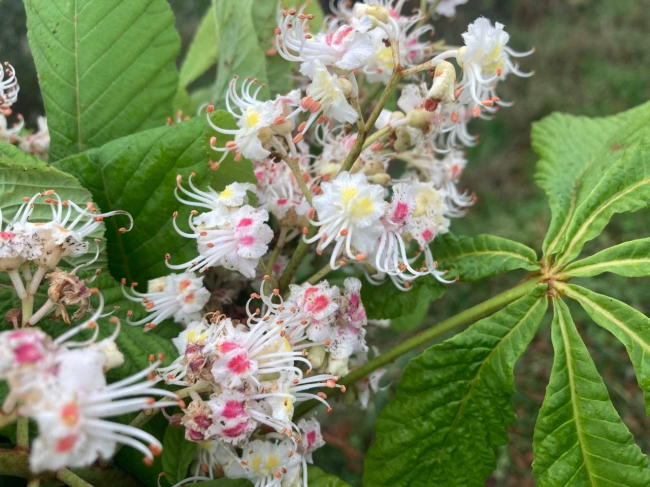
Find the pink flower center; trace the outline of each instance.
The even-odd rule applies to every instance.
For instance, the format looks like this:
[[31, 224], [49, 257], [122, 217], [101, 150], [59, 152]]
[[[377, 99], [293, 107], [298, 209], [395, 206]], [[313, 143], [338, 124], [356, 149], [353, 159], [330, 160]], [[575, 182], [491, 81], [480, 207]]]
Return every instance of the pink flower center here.
[[288, 201], [289, 200], [285, 198], [281, 198], [277, 200], [277, 204], [279, 205], [283, 205], [287, 203]]
[[408, 215], [408, 206], [406, 203], [402, 202], [398, 202], [395, 209], [393, 216], [393, 221], [396, 222], [400, 222], [404, 220]]
[[239, 242], [241, 246], [249, 246], [255, 243], [255, 239], [254, 236], [250, 235], [246, 235], [241, 238]]
[[241, 219], [237, 226], [237, 228], [247, 227], [253, 224], [253, 219], [251, 218], [246, 217]]
[[431, 231], [427, 229], [428, 230], [426, 230], [422, 232], [422, 236], [426, 241], [430, 241], [431, 240], [433, 235]]
[[77, 436], [71, 435], [63, 438], [59, 440], [56, 444], [56, 449], [55, 447], [57, 453], [65, 453], [71, 450], [75, 445], [77, 440]]
[[229, 437], [237, 437], [241, 435], [246, 429], [247, 425], [247, 422], [243, 422], [232, 428], [224, 429], [223, 431], [224, 435], [225, 435]]
[[30, 363], [38, 361], [43, 359], [43, 356], [38, 346], [32, 343], [25, 343], [18, 346], [15, 351], [15, 358], [18, 363]]
[[219, 348], [222, 353], [227, 353], [233, 350], [240, 348], [242, 348], [240, 345], [235, 342], [227, 341], [225, 341], [219, 345]]
[[246, 352], [239, 354], [234, 357], [228, 362], [227, 366], [230, 371], [236, 374], [242, 374], [247, 371], [250, 367], [250, 362], [247, 357]]
[[0, 239], [4, 240], [5, 241], [13, 240], [15, 238], [16, 234], [12, 232], [6, 232], [2, 231], [4, 232], [0, 232]]
[[316, 432], [317, 431], [313, 430], [307, 433], [307, 446], [308, 450], [312, 449], [313, 446], [316, 440]]
[[61, 420], [68, 426], [73, 426], [77, 424], [80, 416], [78, 404], [74, 402], [72, 402], [64, 405], [61, 411]]
[[231, 419], [235, 418], [239, 416], [245, 415], [244, 407], [244, 403], [236, 400], [231, 400], [226, 402], [226, 406], [223, 410], [222, 415], [226, 418]]

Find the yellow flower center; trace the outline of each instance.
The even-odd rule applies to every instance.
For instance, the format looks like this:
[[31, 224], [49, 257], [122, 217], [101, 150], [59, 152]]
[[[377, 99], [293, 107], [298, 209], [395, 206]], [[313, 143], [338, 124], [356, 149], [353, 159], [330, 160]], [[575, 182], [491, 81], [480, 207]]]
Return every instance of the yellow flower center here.
[[368, 197], [364, 197], [356, 201], [350, 212], [352, 217], [356, 219], [362, 218], [368, 215], [373, 212], [374, 206], [372, 200]]
[[[231, 188], [226, 188], [220, 193], [219, 198], [221, 199], [225, 199], [230, 198], [233, 194], [233, 189]], [[255, 114], [255, 117], [257, 117], [257, 114]]]
[[259, 114], [256, 112], [251, 108], [249, 108], [246, 112], [244, 118], [244, 124], [246, 128], [251, 128], [255, 126], [259, 123]]
[[355, 198], [359, 191], [355, 188], [345, 188], [342, 192], [341, 196], [341, 200], [344, 207], [347, 208], [352, 200]]
[[383, 47], [377, 54], [377, 62], [383, 69], [388, 70], [392, 70], [394, 66], [393, 58], [392, 53], [392, 49], [389, 47]]

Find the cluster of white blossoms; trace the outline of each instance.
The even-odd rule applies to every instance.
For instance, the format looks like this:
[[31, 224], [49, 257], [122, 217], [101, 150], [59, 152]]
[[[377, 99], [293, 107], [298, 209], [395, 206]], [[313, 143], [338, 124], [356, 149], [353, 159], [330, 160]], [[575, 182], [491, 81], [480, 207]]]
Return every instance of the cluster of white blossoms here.
[[[429, 0], [427, 12], [402, 13], [405, 0], [332, 3], [332, 15], [320, 26], [311, 25], [314, 18], [303, 9], [282, 8], [278, 11], [274, 53], [294, 64], [299, 87], [266, 100], [259, 99], [263, 85], [256, 78], [234, 77], [223, 100], [217, 100], [233, 117], [237, 127], [217, 122], [212, 104], [206, 110], [213, 169], [247, 159], [252, 162], [257, 183], [233, 182], [218, 191], [190, 177], [176, 176], [175, 196], [183, 208], [171, 216], [175, 232], [196, 244], [189, 260], [184, 248], [164, 255], [165, 264], [175, 272], [149, 281], [146, 293], [122, 279], [123, 296], [143, 307], [140, 320], [127, 310], [128, 323], [149, 330], [170, 319], [184, 327], [174, 342], [179, 357], [164, 367], [158, 362], [135, 376], [107, 385], [104, 372], [122, 362], [113, 337], [95, 341], [101, 306], [89, 320], [54, 340], [37, 328], [18, 329], [0, 334], [0, 377], [12, 387], [4, 409], [36, 420], [40, 432], [30, 455], [34, 471], [82, 466], [111, 456], [119, 442], [143, 451], [148, 462], [161, 446], [145, 432], [102, 419], [143, 409], [180, 405], [175, 394], [152, 387], [159, 380], [185, 389], [192, 401], [177, 414], [165, 414], [172, 427], [184, 428], [186, 440], [199, 443], [191, 476], [178, 484], [224, 476], [251, 480], [256, 487], [305, 487], [313, 451], [324, 444], [317, 419], [294, 417], [296, 404], [313, 399], [331, 409], [327, 397], [346, 390], [342, 377], [368, 361], [366, 310], [361, 300], [361, 275], [372, 285], [390, 280], [401, 290], [408, 291], [415, 280], [426, 276], [451, 283], [435, 261], [432, 245], [436, 237], [449, 231], [452, 219], [464, 216], [477, 198], [458, 186], [467, 161], [463, 149], [478, 143], [468, 126], [476, 118], [490, 120], [500, 107], [509, 106], [496, 95], [497, 84], [510, 74], [526, 77], [514, 59], [529, 54], [512, 51], [504, 25], [480, 18], [468, 26], [460, 48], [433, 41], [428, 17], [452, 16], [464, 0]], [[47, 301], [26, 323], [31, 326], [55, 310], [66, 323], [82, 318], [91, 308], [89, 282], [57, 267], [63, 258], [85, 254], [89, 238], [104, 218], [124, 212], [98, 213], [91, 202], [84, 208], [49, 191], [26, 199], [0, 232], [0, 272], [6, 272], [23, 302], [32, 298], [44, 277], [50, 281]], [[39, 121], [39, 131], [27, 137], [20, 134], [22, 120], [10, 130], [6, 120], [19, 88], [9, 65], [0, 78], [0, 138], [46, 158], [49, 142], [45, 120]], [[377, 369], [346, 398], [358, 398], [366, 408], [384, 372]], [[310, 278], [291, 284], [310, 249], [313, 266], [325, 266]], [[51, 221], [31, 222], [34, 204], [43, 201], [52, 205]], [[92, 327], [96, 335], [86, 342], [71, 342], [70, 337]], [[152, 395], [168, 396], [171, 401], [155, 402]], [[73, 304], [79, 308], [70, 318], [67, 308]]]
[[[311, 461], [311, 452], [323, 444], [318, 423], [315, 419], [293, 422], [294, 408], [297, 403], [311, 399], [321, 402], [331, 409], [322, 390], [338, 388], [345, 392], [345, 387], [337, 384], [340, 376], [346, 374], [348, 361], [352, 355], [366, 353], [365, 336], [366, 315], [359, 295], [361, 284], [355, 277], [345, 280], [343, 292], [323, 281], [317, 285], [292, 285], [289, 297], [285, 302], [277, 289], [267, 295], [263, 292], [269, 277], [262, 280], [261, 294], [251, 294], [247, 307], [248, 318], [244, 323], [216, 312], [201, 320], [192, 322], [174, 341], [180, 356], [170, 366], [158, 368], [158, 373], [170, 384], [193, 386], [192, 401], [183, 412], [177, 423], [184, 427], [186, 440], [203, 443], [197, 455], [197, 473], [212, 479], [218, 471], [230, 478], [247, 478], [259, 485], [298, 485], [301, 478], [306, 482], [306, 463]], [[252, 309], [253, 300], [261, 300], [261, 308]]]
[[36, 156], [40, 159], [47, 161], [49, 149], [50, 141], [49, 131], [47, 127], [47, 122], [45, 117], [37, 117], [38, 130], [32, 134], [24, 130], [25, 124], [22, 115], [17, 114], [15, 123], [10, 126], [7, 118], [12, 114], [11, 106], [17, 101], [20, 88], [17, 81], [14, 68], [6, 61], [3, 67], [0, 67], [0, 142], [5, 142], [11, 144], [18, 144], [21, 149]]
[[[66, 467], [86, 467], [98, 460], [108, 460], [113, 456], [118, 444], [128, 445], [142, 452], [146, 464], [152, 464], [154, 455], [159, 455], [163, 447], [154, 436], [134, 427], [110, 421], [106, 419], [147, 409], [176, 406], [181, 402], [175, 393], [153, 387], [159, 380], [153, 372], [160, 362], [155, 362], [148, 368], [121, 381], [108, 384], [105, 375], [106, 371], [124, 364], [124, 358], [114, 342], [119, 333], [119, 320], [111, 318], [115, 326], [115, 332], [103, 340], [97, 341], [99, 330], [97, 320], [101, 317], [102, 307], [100, 295], [100, 305], [91, 318], [54, 339], [39, 328], [24, 328], [0, 333], [0, 380], [6, 381], [9, 386], [9, 393], [2, 406], [3, 413], [17, 413], [19, 417], [32, 419], [38, 425], [38, 433], [30, 448], [30, 465], [33, 472], [54, 471]], [[70, 340], [84, 330], [95, 331], [90, 339], [82, 341]], [[166, 400], [156, 401], [153, 396], [165, 396]]]
[[[127, 212], [117, 211], [99, 213], [92, 202], [87, 202], [84, 209], [70, 200], [62, 200], [52, 189], [29, 197], [23, 197], [23, 202], [10, 220], [5, 225], [1, 209], [0, 217], [5, 228], [0, 228], [0, 273], [7, 273], [20, 299], [34, 296], [46, 273], [56, 269], [63, 258], [81, 256], [88, 252], [89, 244], [86, 238], [92, 235], [106, 217], [125, 215], [130, 220], [129, 227], [119, 228], [122, 233], [130, 230], [133, 220]], [[59, 305], [65, 305], [68, 300], [72, 299], [67, 291], [66, 284], [75, 289], [74, 296], [79, 299], [83, 284], [74, 280], [77, 269], [62, 276], [56, 270], [46, 277], [51, 280], [49, 299], [30, 319], [29, 323], [33, 325]], [[32, 221], [35, 204], [45, 204], [51, 207], [51, 218], [46, 221]], [[94, 259], [84, 265], [92, 263]]]
[[[400, 289], [407, 290], [416, 278], [428, 275], [449, 283], [435, 262], [430, 245], [436, 236], [449, 231], [450, 219], [466, 215], [476, 196], [457, 187], [466, 162], [462, 148], [477, 144], [467, 125], [475, 118], [490, 119], [499, 107], [509, 105], [496, 95], [496, 85], [508, 75], [527, 76], [513, 59], [530, 54], [511, 50], [503, 25], [481, 18], [469, 25], [461, 48], [448, 49], [423, 37], [433, 29], [421, 21], [424, 13], [402, 14], [403, 0], [382, 0], [376, 3], [365, 2], [332, 4], [333, 14], [318, 33], [310, 33], [311, 16], [298, 9], [285, 8], [279, 12], [276, 33], [277, 54], [296, 64], [305, 81], [301, 88], [267, 102], [256, 99], [261, 87], [255, 79], [246, 79], [238, 90], [238, 79], [232, 80], [225, 107], [237, 118], [238, 129], [226, 129], [216, 126], [210, 116], [214, 108], [208, 107], [208, 123], [218, 132], [235, 139], [220, 144], [216, 136], [210, 142], [221, 163], [228, 152], [252, 159], [256, 169], [259, 210], [273, 214], [284, 231], [282, 244], [303, 231], [305, 243], [316, 244], [316, 253], [328, 252], [331, 270], [346, 264], [360, 264], [371, 283], [380, 283], [389, 277]], [[393, 86], [396, 80], [405, 80], [396, 108], [371, 117], [374, 127], [363, 127], [365, 98], [373, 82]], [[198, 225], [194, 233], [184, 235], [198, 240], [200, 257], [187, 266], [198, 271], [214, 253], [219, 264], [223, 259], [219, 250], [201, 248], [201, 239], [215, 241]], [[465, 2], [456, 0], [434, 3], [436, 15], [454, 16], [456, 6]], [[352, 124], [365, 131], [363, 148], [356, 148], [359, 135]], [[351, 152], [358, 154], [356, 160], [348, 160]], [[429, 85], [419, 73], [433, 79]], [[407, 164], [400, 166], [392, 164], [397, 160]], [[397, 175], [394, 167], [405, 167]]]

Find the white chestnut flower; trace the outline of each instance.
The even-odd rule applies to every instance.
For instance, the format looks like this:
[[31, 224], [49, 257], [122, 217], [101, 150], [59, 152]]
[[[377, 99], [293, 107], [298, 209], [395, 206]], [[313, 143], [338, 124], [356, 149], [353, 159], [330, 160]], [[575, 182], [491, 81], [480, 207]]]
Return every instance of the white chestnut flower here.
[[13, 144], [21, 140], [19, 136], [20, 132], [24, 126], [24, 120], [21, 114], [17, 115], [17, 122], [10, 127], [9, 127], [7, 119], [4, 114], [0, 110], [0, 141], [8, 143]]
[[283, 9], [279, 21], [279, 26], [276, 32], [276, 43], [279, 54], [290, 62], [302, 62], [300, 70], [303, 75], [312, 76], [315, 63], [319, 62], [328, 68], [345, 75], [363, 66], [372, 55], [374, 51], [372, 42], [366, 33], [372, 26], [370, 18], [366, 16], [352, 26], [342, 25], [332, 32], [313, 35], [308, 33], [310, 15], [306, 15], [293, 9]]
[[[50, 136], [46, 117], [40, 115], [37, 120], [38, 129], [35, 133], [22, 137], [20, 141], [20, 149], [37, 157], [42, 160], [46, 161], [48, 160], [50, 141]], [[0, 133], [2, 132], [1, 125], [0, 127]], [[0, 119], [0, 125], [2, 123]]]
[[148, 314], [145, 318], [134, 322], [129, 321], [130, 324], [135, 326], [145, 324], [145, 329], [150, 330], [165, 320], [172, 318], [178, 323], [185, 324], [201, 319], [201, 311], [210, 297], [210, 293], [203, 285], [203, 277], [198, 277], [193, 273], [189, 272], [181, 274], [171, 274], [165, 277], [150, 281], [150, 290], [146, 293], [141, 293], [135, 290], [136, 283], [132, 283], [130, 293], [125, 290], [126, 279], [122, 279], [122, 290], [125, 297], [132, 301], [142, 303]]
[[226, 477], [235, 479], [240, 478], [250, 480], [257, 487], [281, 487], [285, 478], [290, 479], [300, 475], [300, 469], [302, 465], [302, 458], [295, 450], [295, 446], [290, 440], [276, 441], [253, 440], [243, 450], [240, 460], [232, 463], [225, 472]]
[[193, 210], [188, 223], [192, 233], [185, 232], [179, 228], [176, 221], [177, 213], [174, 213], [173, 225], [180, 235], [197, 241], [199, 254], [197, 258], [183, 264], [173, 264], [169, 263], [170, 254], [165, 257], [169, 269], [186, 269], [191, 272], [198, 271], [203, 272], [211, 267], [221, 266], [227, 269], [234, 270], [249, 278], [253, 278], [260, 259], [266, 254], [269, 244], [273, 237], [273, 230], [265, 223], [269, 218], [267, 210], [257, 210], [250, 206], [246, 205], [227, 213], [224, 223], [213, 227], [206, 227], [202, 225], [195, 226], [191, 219], [199, 213]]
[[428, 4], [432, 4], [437, 1], [434, 13], [444, 17], [453, 18], [456, 14], [456, 10], [457, 6], [466, 4], [469, 0], [428, 0]]
[[[195, 225], [203, 225], [207, 227], [215, 227], [225, 223], [230, 210], [238, 208], [248, 203], [248, 190], [254, 194], [256, 191], [256, 186], [250, 183], [245, 183], [235, 182], [226, 186], [223, 191], [218, 192], [209, 187], [206, 191], [201, 190], [194, 185], [192, 180], [193, 172], [188, 179], [189, 191], [182, 184], [182, 178], [179, 174], [177, 177], [177, 185], [174, 192], [177, 199], [181, 202], [189, 206], [207, 209], [209, 211], [198, 214], [193, 220]], [[179, 196], [179, 189], [182, 194]]]
[[6, 115], [11, 113], [10, 107], [17, 101], [18, 93], [20, 89], [17, 80], [13, 66], [7, 62], [5, 62], [4, 67], [0, 67], [0, 110]]
[[343, 254], [350, 259], [363, 260], [374, 248], [381, 231], [377, 224], [385, 211], [387, 205], [383, 198], [384, 188], [376, 184], [369, 183], [365, 175], [359, 173], [351, 175], [348, 171], [343, 171], [332, 181], [321, 184], [322, 194], [313, 198], [313, 205], [318, 215], [319, 221], [312, 221], [313, 225], [319, 227], [318, 233], [310, 239], [304, 239], [308, 244], [318, 241], [317, 252], [320, 253], [335, 241], [330, 261], [332, 268], [336, 269], [340, 267], [339, 260]]
[[230, 151], [236, 154], [235, 160], [238, 161], [242, 156], [254, 160], [264, 159], [270, 155], [269, 146], [285, 155], [287, 151], [275, 134], [280, 134], [284, 136], [293, 152], [296, 152], [290, 130], [284, 130], [286, 123], [286, 108], [297, 105], [299, 100], [299, 91], [295, 90], [284, 96], [278, 96], [276, 100], [270, 101], [261, 101], [256, 98], [263, 85], [260, 85], [252, 94], [250, 89], [258, 83], [257, 79], [244, 79], [239, 94], [237, 90], [237, 76], [230, 83], [226, 98], [226, 108], [233, 116], [237, 122], [239, 129], [227, 129], [219, 127], [212, 122], [210, 116], [215, 106], [209, 105], [206, 110], [208, 123], [213, 130], [225, 135], [234, 135], [234, 140], [226, 142], [225, 147], [218, 147], [216, 137], [210, 141], [212, 150], [222, 153], [218, 163], [222, 162]]

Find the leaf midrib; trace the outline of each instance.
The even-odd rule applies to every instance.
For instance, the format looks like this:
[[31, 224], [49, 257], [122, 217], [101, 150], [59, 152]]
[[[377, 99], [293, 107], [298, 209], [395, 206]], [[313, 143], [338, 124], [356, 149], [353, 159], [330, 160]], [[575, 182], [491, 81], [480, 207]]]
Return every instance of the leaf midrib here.
[[497, 255], [508, 255], [519, 260], [521, 260], [531, 264], [538, 264], [534, 261], [529, 259], [525, 256], [521, 254], [515, 252], [505, 251], [500, 251], [482, 250], [480, 251], [468, 252], [452, 255], [441, 260], [443, 261], [451, 259], [470, 258], [473, 256], [478, 255], [490, 254]]
[[631, 192], [644, 185], [650, 183], [650, 178], [646, 178], [629, 187], [624, 191], [618, 193], [601, 204], [597, 208], [581, 226], [570, 242], [568, 248], [563, 253], [561, 258], [557, 260], [557, 265], [562, 265], [571, 254], [580, 239], [585, 233], [590, 225], [600, 214], [603, 211], [608, 207]]
[[588, 465], [588, 458], [586, 450], [584, 446], [584, 435], [577, 404], [577, 396], [575, 388], [575, 383], [572, 357], [570, 353], [570, 346], [568, 334], [566, 328], [566, 323], [564, 320], [563, 312], [556, 304], [556, 311], [558, 318], [558, 322], [564, 343], [565, 359], [567, 363], [567, 369], [573, 414], [576, 427], [576, 432], [583, 459], [583, 463], [591, 484], [595, 486], [591, 471]]
[[592, 264], [581, 266], [576, 265], [576, 266], [566, 270], [566, 274], [577, 277], [589, 270], [599, 269], [600, 268], [614, 266], [624, 266], [637, 264], [642, 263], [650, 263], [650, 258], [628, 258], [630, 259], [609, 260], [609, 261]]
[[585, 302], [590, 306], [615, 324], [643, 349], [645, 353], [650, 354], [650, 345], [649, 345], [638, 337], [638, 335], [634, 332], [621, 321], [609, 312], [583, 294], [567, 286], [562, 286], [563, 289], [568, 296], [578, 300], [581, 300]]

